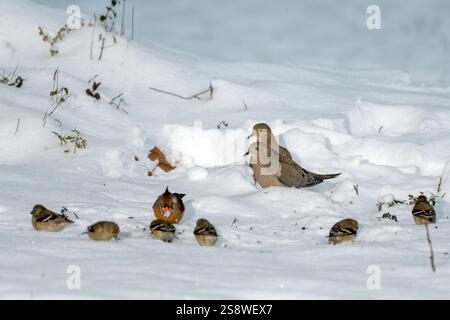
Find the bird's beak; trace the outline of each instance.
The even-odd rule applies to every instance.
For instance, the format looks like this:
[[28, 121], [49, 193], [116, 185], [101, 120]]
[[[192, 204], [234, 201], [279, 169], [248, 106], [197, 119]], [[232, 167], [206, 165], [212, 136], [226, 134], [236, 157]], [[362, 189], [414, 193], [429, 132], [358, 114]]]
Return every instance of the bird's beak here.
[[253, 137], [253, 133], [246, 138], [249, 139], [252, 137]]
[[242, 156], [244, 157], [248, 155], [249, 155], [249, 151], [248, 151]]

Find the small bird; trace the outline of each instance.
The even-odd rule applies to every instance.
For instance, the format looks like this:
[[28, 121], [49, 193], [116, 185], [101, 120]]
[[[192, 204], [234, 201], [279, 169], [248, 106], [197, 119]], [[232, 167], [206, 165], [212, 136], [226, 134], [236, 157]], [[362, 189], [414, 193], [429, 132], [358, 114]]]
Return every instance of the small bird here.
[[153, 206], [153, 210], [156, 218], [172, 223], [178, 223], [183, 217], [185, 209], [182, 199], [186, 194], [171, 193], [167, 187], [164, 193], [159, 196], [155, 202]]
[[173, 224], [166, 221], [159, 219], [155, 219], [157, 220], [152, 221], [150, 225], [151, 235], [152, 233], [153, 238], [160, 240], [164, 242], [169, 242], [169, 243], [173, 241], [175, 237], [175, 233], [176, 229], [174, 225]]
[[117, 238], [120, 232], [120, 228], [119, 227], [115, 222], [105, 221], [100, 221], [87, 227], [87, 232], [90, 239], [95, 240], [109, 240], [113, 238]]
[[217, 242], [218, 238], [218, 236], [215, 228], [214, 227], [208, 220], [204, 219], [198, 219], [194, 230], [194, 234], [199, 245], [204, 246], [212, 246]]
[[257, 183], [263, 188], [275, 186], [300, 188], [309, 187], [319, 184], [325, 180], [334, 178], [340, 175], [340, 173], [334, 174], [319, 174], [311, 172], [303, 168], [291, 159], [289, 160], [287, 156], [281, 157], [274, 149], [270, 149], [265, 143], [257, 142], [250, 145], [249, 150], [245, 155], [250, 154], [250, 166], [253, 170], [254, 176]]
[[357, 234], [358, 228], [359, 230], [359, 225], [357, 221], [353, 219], [345, 219], [336, 223], [331, 229], [329, 235], [329, 243], [337, 244], [342, 242], [353, 241], [353, 240]]
[[424, 224], [435, 223], [436, 221], [436, 215], [435, 211], [433, 207], [428, 201], [425, 195], [420, 195], [417, 199], [413, 208], [412, 212], [414, 220], [416, 224]]
[[52, 232], [59, 231], [69, 224], [74, 223], [63, 214], [59, 214], [49, 210], [42, 205], [39, 204], [34, 206], [31, 212], [32, 218], [32, 224], [35, 230]]

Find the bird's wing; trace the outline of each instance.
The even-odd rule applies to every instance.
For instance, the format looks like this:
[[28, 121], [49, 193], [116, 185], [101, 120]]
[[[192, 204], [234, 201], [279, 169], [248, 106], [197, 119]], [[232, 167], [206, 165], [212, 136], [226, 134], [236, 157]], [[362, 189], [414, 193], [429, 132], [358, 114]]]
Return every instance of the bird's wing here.
[[58, 223], [73, 223], [73, 221], [69, 219], [65, 216], [57, 214], [55, 214], [50, 218], [47, 220], [50, 221]]
[[151, 230], [156, 230], [170, 232], [175, 232], [175, 227], [171, 224], [161, 220], [156, 220], [152, 222], [150, 226]]
[[51, 220], [54, 219], [57, 214], [49, 210], [44, 210], [40, 212], [39, 212], [36, 217], [36, 221], [39, 222], [46, 222]]
[[435, 211], [433, 207], [430, 204], [426, 203], [419, 203], [414, 206], [413, 211], [412, 210], [413, 215], [418, 215], [428, 217], [433, 216], [435, 215]]
[[312, 186], [323, 181], [317, 178], [305, 170], [300, 166], [294, 162], [289, 163], [280, 161], [280, 173], [277, 177], [282, 183], [289, 187], [294, 187], [299, 188]]
[[292, 157], [288, 149], [284, 147], [280, 146], [279, 147], [279, 153], [280, 161], [287, 162], [287, 163], [292, 162], [293, 162]]
[[217, 236], [217, 233], [214, 227], [210, 226], [206, 226], [208, 227], [203, 227], [197, 228], [194, 230], [194, 234], [199, 235], [208, 235]]
[[330, 232], [330, 235], [349, 235], [356, 234], [357, 231], [352, 227], [348, 226], [341, 226], [337, 225], [339, 226], [333, 226]]

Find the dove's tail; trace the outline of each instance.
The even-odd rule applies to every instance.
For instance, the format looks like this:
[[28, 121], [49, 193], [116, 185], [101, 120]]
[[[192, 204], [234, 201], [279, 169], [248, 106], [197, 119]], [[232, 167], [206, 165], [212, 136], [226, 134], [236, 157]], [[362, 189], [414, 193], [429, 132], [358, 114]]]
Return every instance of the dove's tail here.
[[335, 174], [315, 174], [315, 177], [323, 180], [336, 178], [336, 177], [340, 175], [342, 173], [339, 173]]

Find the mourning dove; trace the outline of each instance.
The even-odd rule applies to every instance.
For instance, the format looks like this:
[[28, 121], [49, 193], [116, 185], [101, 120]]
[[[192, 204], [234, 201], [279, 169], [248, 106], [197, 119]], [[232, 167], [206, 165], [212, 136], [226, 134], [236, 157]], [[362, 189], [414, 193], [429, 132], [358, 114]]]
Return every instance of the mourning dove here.
[[214, 227], [208, 220], [204, 219], [199, 219], [196, 224], [196, 226], [194, 230], [194, 234], [199, 245], [204, 246], [212, 246], [217, 242], [218, 238], [218, 236], [215, 228]]
[[359, 228], [359, 225], [357, 221], [353, 219], [345, 219], [336, 223], [331, 229], [329, 235], [329, 243], [337, 244], [342, 242], [353, 241], [356, 235]]
[[425, 195], [420, 195], [417, 199], [413, 208], [412, 212], [414, 220], [416, 224], [424, 224], [435, 223], [436, 221], [436, 215], [435, 211], [433, 207], [428, 201]]
[[250, 145], [249, 150], [246, 155], [250, 153], [250, 165], [253, 170], [256, 182], [263, 188], [274, 186], [291, 187], [300, 188], [313, 186], [322, 182], [327, 179], [331, 179], [337, 177], [341, 173], [333, 174], [319, 174], [311, 172], [303, 168], [294, 161], [290, 160], [286, 157], [281, 158], [275, 150], [268, 148], [266, 144], [259, 142], [257, 142]]
[[43, 205], [37, 204], [39, 205], [34, 206], [31, 212], [32, 218], [32, 224], [35, 230], [42, 231], [47, 231], [52, 232], [59, 231], [69, 224], [74, 222], [70, 220], [64, 215], [56, 213], [47, 209]]
[[160, 240], [164, 242], [172, 242], [174, 239], [176, 230], [174, 225], [166, 221], [159, 219], [155, 219], [157, 220], [152, 221], [150, 225], [151, 235], [156, 239]]
[[113, 238], [117, 238], [119, 234], [120, 230], [119, 226], [116, 223], [108, 221], [101, 221], [87, 227], [87, 232], [90, 239], [95, 240], [109, 240]]
[[170, 192], [167, 187], [164, 193], [159, 196], [155, 202], [153, 206], [153, 210], [156, 218], [172, 223], [178, 223], [183, 217], [185, 209], [182, 199], [186, 194], [172, 193]]

